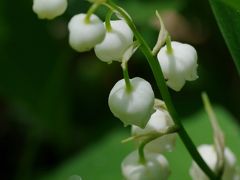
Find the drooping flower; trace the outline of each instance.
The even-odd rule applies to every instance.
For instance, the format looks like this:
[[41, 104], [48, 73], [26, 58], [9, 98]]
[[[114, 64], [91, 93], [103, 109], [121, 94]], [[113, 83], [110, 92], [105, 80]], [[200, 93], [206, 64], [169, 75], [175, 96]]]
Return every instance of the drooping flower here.
[[33, 11], [37, 14], [40, 19], [52, 19], [64, 13], [67, 7], [67, 0], [33, 0]]
[[159, 52], [157, 56], [159, 62], [161, 66], [164, 76], [167, 81], [167, 85], [171, 88], [176, 91], [180, 91], [183, 86], [184, 86], [186, 80], [187, 81], [192, 81], [197, 79], [198, 78], [197, 71], [197, 53], [195, 49], [190, 45], [172, 41], [171, 44], [172, 48], [172, 52], [167, 51], [167, 46], [164, 46]]
[[96, 45], [94, 49], [97, 57], [102, 61], [107, 62], [109, 63], [113, 61], [117, 61], [121, 62], [124, 54], [128, 47], [133, 44], [133, 33], [129, 27], [124, 20], [113, 20], [115, 21], [110, 21], [111, 26], [111, 30], [107, 31], [106, 35], [104, 39], [100, 44]]
[[135, 125], [144, 128], [148, 121], [153, 111], [154, 99], [154, 93], [150, 84], [145, 80], [141, 78], [137, 77], [130, 79], [131, 87], [131, 89], [130, 90], [126, 88], [126, 85], [124, 80], [123, 79], [117, 82], [112, 89], [109, 96], [108, 102], [111, 112], [124, 123], [125, 127], [127, 125]]
[[92, 14], [90, 17], [89, 21], [86, 21], [86, 14], [80, 14], [73, 16], [68, 25], [69, 33], [70, 31], [69, 38], [69, 42], [71, 47], [75, 50], [79, 52], [83, 52], [91, 50], [94, 46], [103, 41], [106, 32], [104, 26], [102, 22], [96, 15]]

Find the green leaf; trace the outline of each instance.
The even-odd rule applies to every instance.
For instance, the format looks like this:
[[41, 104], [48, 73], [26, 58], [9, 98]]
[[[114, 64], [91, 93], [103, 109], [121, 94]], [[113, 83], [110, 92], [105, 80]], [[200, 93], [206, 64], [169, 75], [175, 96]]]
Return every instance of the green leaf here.
[[133, 148], [130, 143], [126, 144], [121, 144], [121, 140], [128, 137], [128, 132], [121, 130], [116, 130], [112, 132], [105, 138], [100, 142], [94, 145], [82, 154], [73, 158], [73, 159], [65, 163], [54, 172], [43, 178], [39, 178], [42, 180], [68, 180], [69, 177], [73, 175], [78, 175], [82, 177], [82, 179], [91, 180], [109, 180], [113, 179], [116, 180], [121, 179], [120, 164], [122, 160]]
[[235, 62], [236, 67], [240, 75], [240, 33], [239, 35], [240, 29], [240, 1], [238, 0], [209, 0], [214, 13], [219, 26], [222, 34], [224, 38], [232, 56]]
[[[73, 175], [78, 175], [87, 180], [121, 180], [122, 178], [120, 169], [120, 165], [123, 158], [134, 149], [131, 143], [120, 144], [121, 140], [129, 136], [129, 133], [123, 130], [116, 130], [110, 133], [107, 137], [100, 142], [94, 145], [84, 153], [77, 156], [65, 163], [47, 176], [40, 178], [40, 180], [66, 180]], [[184, 120], [184, 125], [196, 144], [198, 145], [206, 143], [213, 143], [212, 131], [211, 126], [206, 113], [203, 110]], [[176, 148], [172, 153], [165, 153], [170, 163], [172, 174], [170, 179], [174, 180], [180, 178], [186, 180], [190, 179], [188, 172], [192, 161], [190, 156], [187, 152], [181, 141], [178, 139]], [[235, 153], [236, 157], [240, 156], [239, 151], [240, 144], [239, 137], [240, 139], [239, 129], [235, 123], [234, 118], [225, 110], [219, 107], [215, 107], [214, 110], [216, 113], [219, 123], [225, 134], [227, 146]]]

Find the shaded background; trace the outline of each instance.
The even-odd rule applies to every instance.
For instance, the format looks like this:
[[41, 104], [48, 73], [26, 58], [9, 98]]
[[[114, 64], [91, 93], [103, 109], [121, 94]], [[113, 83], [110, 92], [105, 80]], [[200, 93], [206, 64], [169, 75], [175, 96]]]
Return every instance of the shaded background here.
[[[52, 21], [39, 20], [32, 10], [32, 0], [20, 1], [0, 1], [0, 143], [0, 160], [1, 164], [0, 179], [7, 180], [15, 179], [26, 180], [41, 176], [53, 170], [68, 159], [84, 151], [89, 146], [98, 142], [113, 129], [123, 128], [119, 120], [115, 119], [109, 110], [107, 103], [108, 94], [116, 81], [122, 78], [121, 69], [118, 63], [106, 64], [96, 58], [93, 51], [79, 54], [73, 51], [68, 44], [68, 36], [67, 23], [72, 16], [81, 12], [86, 12], [90, 5], [87, 1], [75, 0], [69, 0], [69, 5], [65, 14]], [[215, 21], [208, 2], [200, 0], [150, 0], [146, 1], [136, 0], [118, 2], [133, 16], [139, 30], [153, 48], [158, 34], [158, 23], [154, 16], [155, 8], [160, 11], [167, 28], [172, 35], [172, 39], [192, 44], [196, 47], [199, 57], [199, 79], [194, 82], [188, 82], [181, 92], [177, 93], [170, 90], [177, 109], [182, 118], [188, 117], [202, 107], [200, 94], [203, 90], [207, 91], [213, 103], [222, 105], [234, 116], [239, 120], [240, 84], [236, 69]], [[137, 52], [129, 63], [130, 77], [139, 76], [151, 81], [157, 97], [160, 97], [146, 60], [141, 52]], [[101, 8], [97, 13], [104, 20], [105, 8]]]

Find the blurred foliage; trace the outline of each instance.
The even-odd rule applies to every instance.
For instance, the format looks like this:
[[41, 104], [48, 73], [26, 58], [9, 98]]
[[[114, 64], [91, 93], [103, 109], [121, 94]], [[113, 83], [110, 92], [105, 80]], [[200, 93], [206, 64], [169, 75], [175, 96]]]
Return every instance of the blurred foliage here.
[[[71, 49], [68, 44], [68, 36], [67, 23], [72, 16], [81, 12], [86, 12], [90, 4], [84, 0], [69, 0], [69, 5], [65, 14], [52, 21], [39, 20], [32, 10], [32, 0], [20, 1], [15, 0], [11, 1], [0, 1], [0, 131], [0, 142], [1, 164], [0, 179], [12, 180], [10, 179], [26, 180], [50, 172], [60, 164], [64, 164], [67, 159], [72, 158], [88, 151], [88, 145], [105, 147], [105, 141], [100, 140], [106, 135], [110, 142], [115, 142], [115, 137], [111, 138], [110, 131], [122, 128], [122, 124], [111, 115], [107, 105], [108, 94], [114, 83], [122, 77], [118, 62], [108, 65], [99, 61], [92, 52], [78, 54]], [[139, 0], [117, 1], [126, 9], [136, 22], [139, 29], [151, 46], [155, 43], [159, 28], [155, 19], [155, 9], [159, 10], [169, 31], [173, 34], [173, 39], [192, 43], [199, 52], [199, 80], [188, 83], [180, 93], [171, 92], [173, 99], [178, 111], [182, 118], [188, 117], [201, 108], [200, 92], [205, 89], [214, 103], [220, 104], [239, 119], [240, 90], [239, 77], [219, 31], [208, 3], [200, 0], [151, 0], [145, 1]], [[151, 81], [158, 97], [160, 96], [146, 61], [141, 53], [137, 52], [129, 63], [130, 77], [139, 76]], [[103, 20], [106, 9], [102, 8], [97, 12]], [[116, 144], [116, 150], [126, 146]], [[120, 163], [120, 156], [115, 158], [116, 162]], [[90, 162], [89, 155], [83, 162]], [[118, 154], [127, 155], [124, 150]], [[119, 134], [118, 138], [123, 135]]]

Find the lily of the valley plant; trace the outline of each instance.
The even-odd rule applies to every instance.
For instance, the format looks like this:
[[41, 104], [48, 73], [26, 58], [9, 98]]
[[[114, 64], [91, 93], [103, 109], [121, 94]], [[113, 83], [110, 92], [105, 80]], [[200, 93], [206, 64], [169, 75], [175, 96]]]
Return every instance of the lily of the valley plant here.
[[[239, 180], [240, 178], [236, 170], [236, 158], [229, 148], [225, 146], [223, 134], [216, 121], [210, 118], [214, 131], [214, 144], [210, 145], [202, 145], [196, 148], [179, 119], [169, 93], [168, 87], [176, 91], [180, 91], [184, 86], [187, 81], [193, 81], [198, 78], [197, 71], [198, 64], [197, 59], [197, 51], [190, 45], [179, 42], [171, 41], [170, 35], [166, 30], [159, 14], [156, 12], [161, 28], [154, 47], [150, 48], [139, 32], [129, 14], [122, 8], [110, 0], [89, 0], [92, 5], [87, 12], [74, 15], [69, 22], [68, 26], [69, 32], [69, 43], [72, 48], [79, 52], [94, 51], [98, 59], [109, 64], [115, 61], [122, 67], [123, 78], [115, 84], [110, 93], [108, 100], [109, 107], [114, 116], [118, 118], [123, 122], [124, 126], [130, 125], [132, 128], [131, 137], [124, 141], [135, 141], [137, 148], [127, 156], [122, 162], [121, 168], [123, 177], [127, 180], [164, 180], [169, 178], [170, 174], [169, 164], [163, 153], [167, 151], [173, 151], [175, 146], [176, 136], [178, 134], [192, 157], [193, 162], [189, 172], [193, 180], [217, 179], [232, 180]], [[128, 62], [137, 49], [140, 49], [151, 67], [157, 85], [163, 99], [161, 100], [155, 97], [151, 84], [146, 80], [140, 77], [129, 77], [128, 68]], [[33, 0], [33, 11], [37, 14], [40, 19], [52, 19], [64, 13], [67, 7], [67, 0]], [[103, 6], [109, 9], [104, 22], [95, 14], [96, 10]], [[203, 98], [207, 111], [211, 111], [210, 104], [205, 94]], [[118, 20], [112, 20], [113, 15], [117, 16]]]

